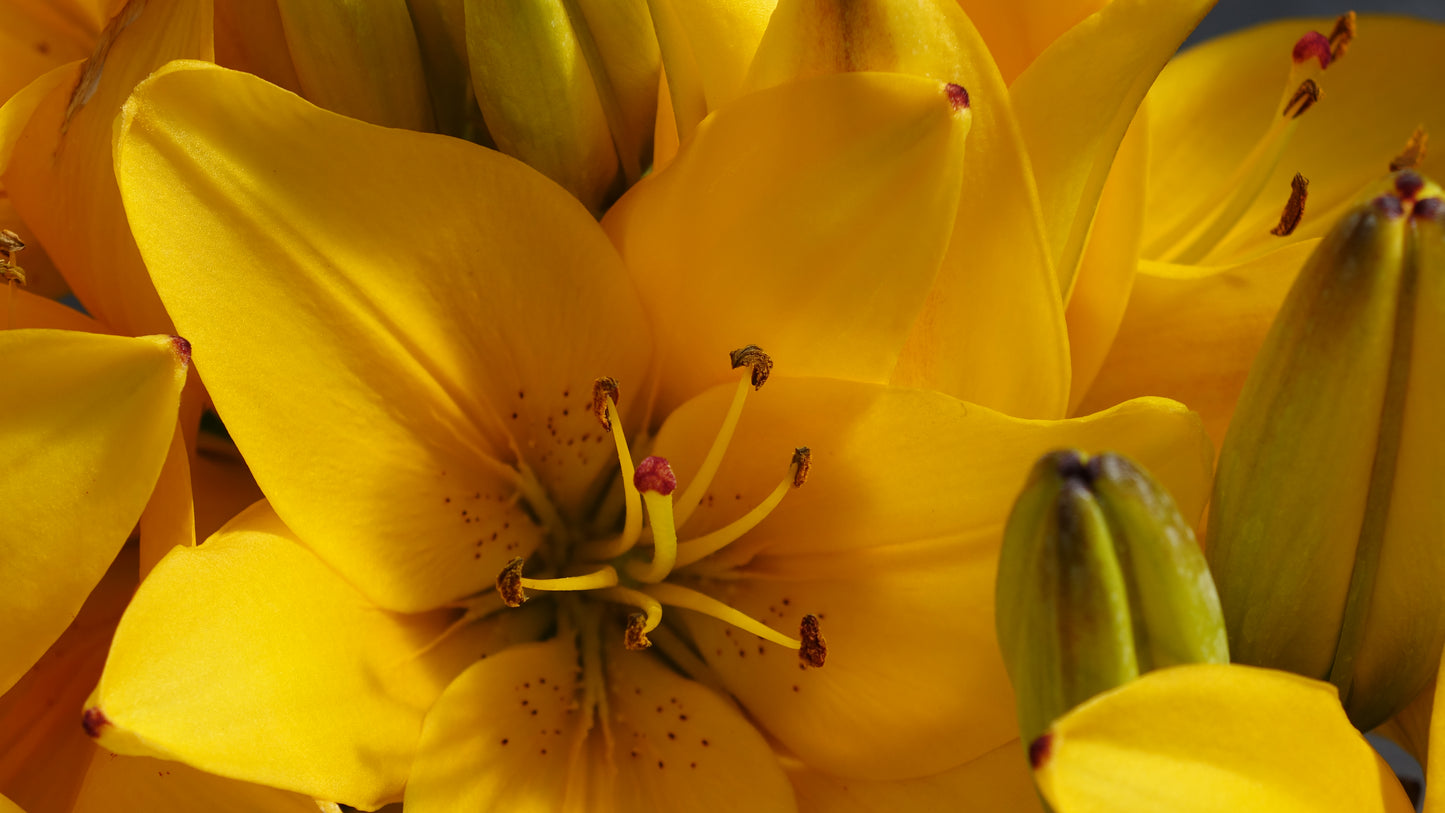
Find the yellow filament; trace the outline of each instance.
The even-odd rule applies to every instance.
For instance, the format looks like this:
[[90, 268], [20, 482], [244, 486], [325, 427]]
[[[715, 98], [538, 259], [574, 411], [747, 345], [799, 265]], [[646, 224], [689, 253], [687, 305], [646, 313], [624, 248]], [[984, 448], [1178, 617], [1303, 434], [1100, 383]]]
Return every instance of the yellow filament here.
[[655, 598], [637, 590], [619, 586], [615, 586], [598, 591], [593, 597], [606, 601], [632, 606], [641, 610], [646, 620], [643, 630], [644, 634], [650, 633], [657, 628], [660, 623], [662, 615], [662, 605]]
[[625, 501], [625, 518], [623, 531], [616, 537], [587, 547], [585, 554], [588, 558], [596, 560], [608, 560], [621, 555], [634, 547], [640, 537], [643, 523], [641, 497], [634, 483], [635, 470], [616, 405], [609, 396], [606, 401], [607, 415], [618, 456]]
[[751, 383], [752, 369], [745, 367], [727, 414], [700, 468], [677, 502], [676, 511], [677, 527], [683, 527], [701, 501], [718, 469], [738, 423]]
[[673, 512], [672, 496], [650, 491], [643, 494], [653, 535], [653, 559], [647, 563], [635, 561], [629, 563], [628, 574], [641, 581], [651, 583], [660, 582], [668, 576], [674, 567], [677, 554], [677, 542]]
[[661, 583], [647, 586], [644, 591], [665, 605], [696, 611], [717, 619], [776, 644], [795, 650], [801, 649], [802, 642], [781, 633], [724, 603], [702, 593], [671, 583]]
[[787, 475], [763, 501], [746, 514], [728, 525], [697, 538], [679, 543], [675, 567], [679, 568], [692, 564], [732, 543], [757, 525], [773, 511], [792, 487], [796, 466], [791, 466]]
[[595, 590], [614, 586], [618, 584], [618, 575], [615, 569], [609, 565], [604, 565], [597, 570], [583, 575], [545, 579], [521, 578], [520, 583], [523, 588], [541, 591], [562, 592]]

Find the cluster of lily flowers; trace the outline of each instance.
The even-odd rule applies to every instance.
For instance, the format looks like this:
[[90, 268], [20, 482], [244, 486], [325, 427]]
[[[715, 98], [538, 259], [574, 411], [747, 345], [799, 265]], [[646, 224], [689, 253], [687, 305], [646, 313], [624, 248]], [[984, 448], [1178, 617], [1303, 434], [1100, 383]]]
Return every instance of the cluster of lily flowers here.
[[[1390, 737], [1436, 774], [1428, 753], [1445, 625], [1445, 439], [1435, 414], [1445, 394], [1445, 209], [1427, 138], [1445, 128], [1445, 26], [1372, 15], [1268, 24], [1175, 54], [1213, 0], [370, 0], [5, 0], [0, 9], [0, 485], [0, 811], [547, 810], [1408, 811], [1416, 804], [1361, 732]], [[1445, 810], [1445, 775], [1425, 783], [1424, 809]]]

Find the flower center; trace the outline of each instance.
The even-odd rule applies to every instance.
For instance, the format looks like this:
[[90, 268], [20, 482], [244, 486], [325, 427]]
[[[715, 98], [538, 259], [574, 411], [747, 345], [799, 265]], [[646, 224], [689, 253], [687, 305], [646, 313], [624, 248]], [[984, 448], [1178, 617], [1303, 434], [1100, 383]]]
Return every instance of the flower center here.
[[[1325, 70], [1344, 55], [1355, 34], [1355, 17], [1352, 11], [1338, 18], [1329, 36], [1311, 30], [1296, 42], [1291, 53], [1291, 68], [1275, 115], [1264, 133], [1230, 176], [1211, 194], [1202, 195], [1190, 206], [1183, 207], [1175, 224], [1163, 232], [1147, 247], [1146, 256], [1166, 262], [1182, 264], [1197, 264], [1222, 247], [1227, 248], [1226, 238], [1258, 198], [1273, 173], [1301, 118], [1322, 96], [1318, 81]], [[1305, 179], [1297, 173], [1290, 198], [1275, 234], [1285, 235], [1293, 231], [1303, 213]]]
[[758, 347], [749, 345], [730, 354], [733, 369], [745, 368], [725, 417], [696, 475], [679, 496], [677, 479], [667, 459], [651, 455], [634, 464], [618, 411], [619, 383], [609, 376], [595, 380], [592, 409], [603, 429], [611, 433], [617, 450], [624, 511], [621, 531], [614, 536], [590, 540], [569, 548], [569, 564], [559, 575], [543, 577], [524, 576], [527, 561], [513, 558], [497, 577], [497, 592], [508, 607], [519, 607], [530, 598], [527, 592], [583, 594], [601, 603], [629, 608], [623, 642], [632, 651], [651, 647], [649, 635], [660, 626], [664, 606], [685, 609], [713, 617], [770, 642], [798, 651], [803, 664], [820, 668], [826, 659], [826, 647], [816, 615], [804, 615], [797, 637], [789, 636], [702, 592], [668, 581], [669, 576], [737, 541], [766, 518], [792, 490], [805, 483], [812, 459], [808, 447], [798, 447], [779, 483], [757, 506], [727, 525], [697, 537], [679, 541], [676, 529], [685, 525], [711, 485], [734, 434], [749, 392], [760, 389], [767, 380], [774, 362]]

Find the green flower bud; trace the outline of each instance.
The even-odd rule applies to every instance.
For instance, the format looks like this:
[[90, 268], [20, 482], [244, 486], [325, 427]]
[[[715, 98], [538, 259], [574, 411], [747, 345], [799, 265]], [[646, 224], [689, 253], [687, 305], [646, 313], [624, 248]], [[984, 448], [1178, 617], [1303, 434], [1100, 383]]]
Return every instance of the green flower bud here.
[[1228, 663], [1228, 652], [1219, 604], [1204, 559], [1188, 522], [1181, 517], [1170, 495], [1136, 464], [1110, 452], [1088, 459], [1074, 450], [1046, 454], [1035, 466], [1008, 520], [1001, 554], [996, 595], [997, 634], [1016, 695], [1022, 740], [1032, 742], [1055, 719], [1076, 705], [1152, 669], [1186, 663]]
[[1438, 666], [1445, 633], [1445, 510], [1445, 434], [1439, 430], [1438, 411], [1445, 398], [1445, 210], [1437, 186], [1406, 170], [1345, 215], [1321, 243], [1301, 271], [1254, 364], [1221, 452], [1211, 507], [1207, 554], [1216, 579], [1234, 656], [1238, 662], [1279, 668], [1335, 683], [1353, 723], [1366, 730], [1386, 720], [1423, 688]]

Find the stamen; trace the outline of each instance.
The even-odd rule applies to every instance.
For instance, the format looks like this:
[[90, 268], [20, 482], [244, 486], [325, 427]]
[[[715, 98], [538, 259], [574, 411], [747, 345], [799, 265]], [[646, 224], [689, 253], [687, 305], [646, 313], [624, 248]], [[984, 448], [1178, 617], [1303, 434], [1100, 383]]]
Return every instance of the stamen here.
[[772, 357], [755, 345], [749, 345], [729, 353], [733, 369], [745, 366], [750, 367], [750, 375], [740, 380], [727, 414], [700, 468], [676, 504], [677, 527], [684, 526], [709, 488], [737, 426], [748, 392], [749, 382], [754, 389], [760, 389], [770, 375], [773, 365]]
[[676, 527], [673, 515], [672, 494], [676, 487], [676, 478], [665, 458], [652, 456], [644, 459], [637, 467], [634, 482], [645, 503], [653, 535], [653, 556], [651, 562], [644, 564], [639, 561], [629, 562], [628, 574], [641, 581], [649, 583], [661, 582], [674, 569], [677, 553]]
[[1338, 17], [1329, 37], [1329, 42], [1331, 46], [1331, 60], [1336, 61], [1342, 58], [1345, 54], [1356, 35], [1356, 12], [1348, 11]]
[[600, 590], [594, 594], [595, 598], [640, 608], [642, 612], [629, 615], [627, 628], [625, 632], [625, 647], [630, 650], [639, 650], [648, 648], [652, 645], [647, 635], [659, 626], [662, 615], [662, 606], [656, 599], [642, 592], [624, 587], [617, 586]]
[[1392, 173], [1404, 169], [1416, 169], [1425, 158], [1428, 139], [1428, 134], [1423, 125], [1416, 127], [1406, 144], [1402, 152], [1392, 160], [1389, 167]]
[[675, 568], [680, 568], [694, 563], [732, 543], [754, 528], [773, 511], [791, 489], [800, 487], [806, 479], [811, 455], [807, 447], [799, 447], [795, 452], [787, 475], [761, 503], [739, 519], [723, 527], [702, 536], [679, 544]]
[[[805, 642], [785, 635], [720, 601], [700, 592], [669, 582], [646, 586], [643, 590], [665, 605], [699, 612], [786, 648], [802, 651]], [[811, 654], [817, 657], [817, 653], [826, 653], [826, 646], [817, 627], [817, 617], [805, 616], [803, 623], [803, 635], [812, 635]]]
[[612, 559], [625, 553], [635, 546], [641, 535], [643, 521], [641, 497], [634, 482], [635, 472], [629, 447], [623, 432], [617, 406], [620, 391], [617, 380], [608, 376], [594, 381], [593, 398], [593, 411], [599, 421], [612, 435], [617, 452], [624, 493], [625, 511], [624, 529], [617, 537], [589, 547], [585, 554], [590, 558], [600, 560]]
[[23, 269], [15, 263], [15, 255], [25, 248], [25, 244], [16, 232], [6, 229], [0, 229], [0, 278], [8, 284], [18, 284], [23, 287], [28, 283]]
[[524, 588], [547, 592], [573, 592], [604, 589], [618, 584], [618, 575], [615, 569], [609, 565], [604, 565], [589, 573], [573, 576], [541, 579], [522, 577], [524, 559], [518, 557], [511, 560], [498, 575], [496, 581], [497, 592], [508, 607], [517, 608], [529, 600]]
[[1285, 106], [1281, 116], [1292, 119], [1297, 118], [1303, 114], [1321, 98], [1321, 91], [1317, 83], [1312, 79], [1306, 79], [1301, 83]]
[[818, 616], [811, 614], [807, 614], [802, 618], [800, 626], [800, 636], [802, 640], [802, 645], [800, 649], [800, 657], [807, 665], [817, 668], [824, 666], [827, 653], [827, 647], [826, 642], [821, 633]]
[[1308, 178], [1297, 172], [1291, 182], [1291, 194], [1284, 208], [1278, 224], [1271, 230], [1271, 234], [1278, 236], [1288, 236], [1296, 229], [1302, 218], [1307, 197]]

